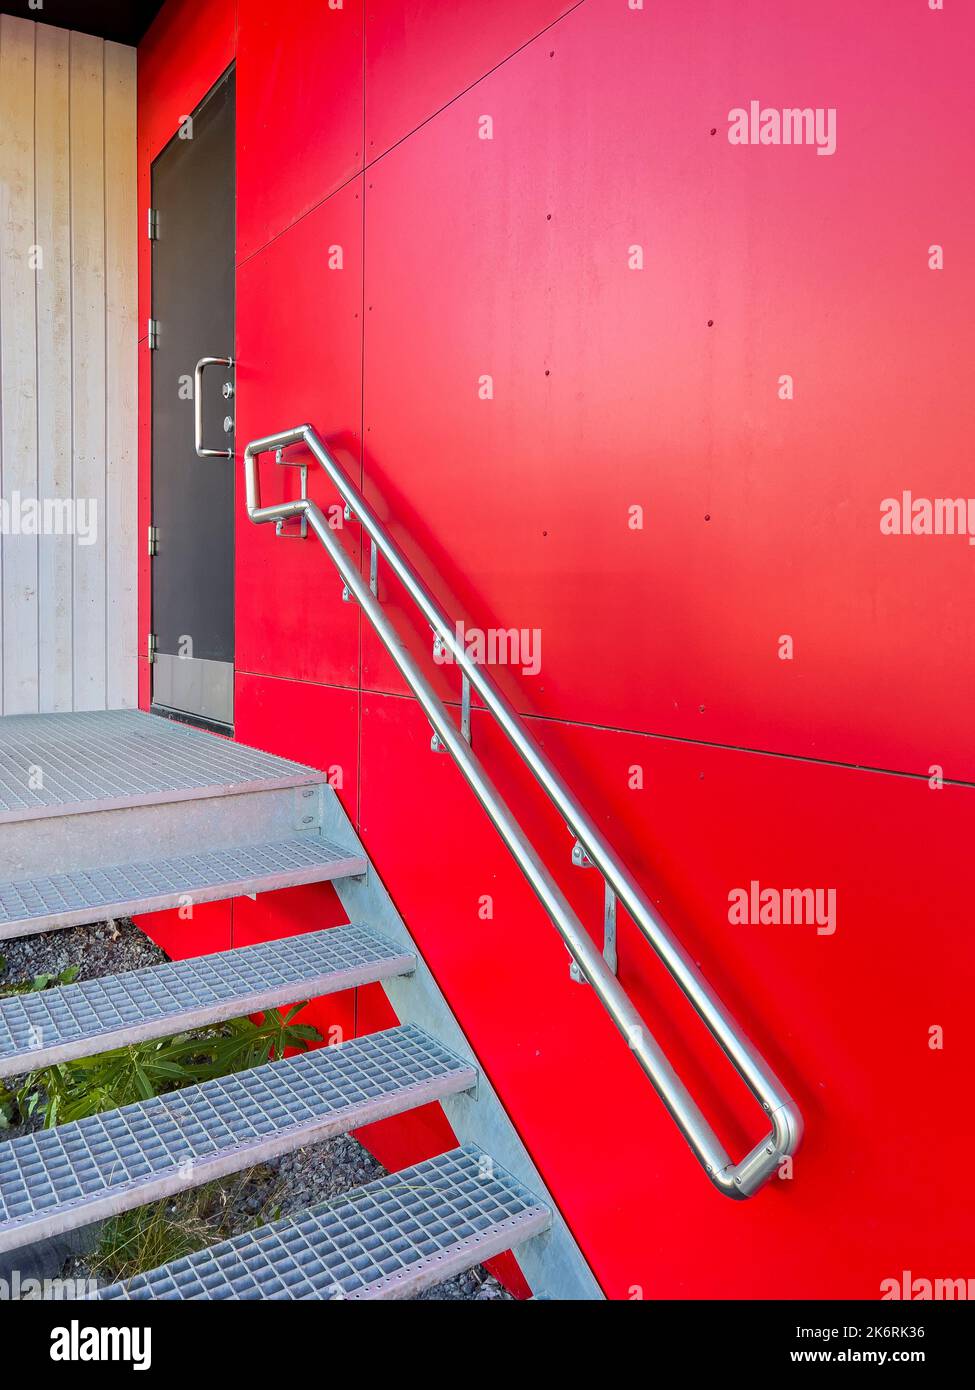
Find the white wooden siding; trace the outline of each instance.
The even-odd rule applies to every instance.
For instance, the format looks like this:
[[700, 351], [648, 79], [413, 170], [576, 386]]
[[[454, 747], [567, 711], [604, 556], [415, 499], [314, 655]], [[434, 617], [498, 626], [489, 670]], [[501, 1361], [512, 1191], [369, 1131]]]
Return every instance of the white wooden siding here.
[[97, 508], [96, 542], [85, 546], [69, 535], [0, 535], [0, 713], [130, 707], [137, 699], [137, 391], [135, 50], [99, 39], [4, 15], [0, 17], [0, 493], [11, 514], [15, 499], [83, 499]]

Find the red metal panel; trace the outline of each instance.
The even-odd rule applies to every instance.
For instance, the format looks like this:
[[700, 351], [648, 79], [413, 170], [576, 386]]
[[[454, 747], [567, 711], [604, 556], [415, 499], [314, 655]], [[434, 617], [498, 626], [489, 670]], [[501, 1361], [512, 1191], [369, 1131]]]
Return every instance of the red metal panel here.
[[[146, 321], [150, 314], [150, 247], [145, 233], [152, 161], [234, 60], [236, 29], [235, 0], [168, 0], [138, 47], [138, 93], [139, 291], [140, 337], [144, 334]], [[201, 233], [205, 233], [205, 220], [201, 225]]]
[[374, 160], [573, 7], [580, 0], [523, 0], [485, 5], [478, 0], [366, 0], [366, 113], [367, 159]]
[[[975, 791], [957, 788], [932, 791], [924, 781], [598, 730], [540, 724], [553, 754], [587, 786], [613, 834], [712, 981], [798, 1098], [809, 1127], [791, 1182], [778, 1181], [749, 1203], [731, 1203], [714, 1191], [588, 990], [568, 981], [566, 953], [448, 760], [430, 754], [425, 725], [412, 702], [369, 695], [363, 707], [362, 818], [364, 839], [461, 1023], [610, 1295], [681, 1296], [878, 1298], [881, 1280], [903, 1269], [964, 1269], [973, 1238], [972, 1215], [942, 1219], [952, 1179], [943, 1162], [946, 1116], [962, 1149], [971, 1138], [972, 1120], [954, 1102], [966, 1088], [968, 993], [975, 956], [962, 905], [970, 895], [957, 879], [975, 824]], [[763, 1128], [753, 1103], [653, 962], [651, 952], [623, 924], [621, 976], [734, 1152]], [[728, 919], [729, 891], [754, 880], [771, 887], [818, 886], [837, 890], [836, 932], [818, 935], [815, 926], [732, 926]], [[483, 719], [475, 718], [475, 745], [514, 793], [551, 865], [568, 865], [570, 841], [563, 827], [522, 796], [522, 781]], [[561, 875], [590, 922], [600, 921], [595, 875], [565, 868]], [[409, 815], [392, 789], [405, 787], [430, 816]], [[646, 791], [629, 791], [630, 769], [644, 767]], [[944, 1050], [929, 1047], [931, 1027], [944, 1029]], [[843, 1260], [837, 1260], [835, 1233], [844, 1229]], [[493, 918], [482, 917], [484, 895], [492, 898]]]
[[[360, 477], [361, 434], [362, 180], [354, 181], [238, 268], [237, 357], [237, 438], [241, 449], [248, 440], [309, 421], [314, 424], [355, 479]], [[358, 684], [359, 613], [355, 606], [341, 602], [342, 583], [313, 536], [303, 541], [277, 538], [273, 525], [256, 526], [246, 518], [242, 481], [238, 489], [236, 565], [237, 602], [236, 665], [239, 670], [345, 685]], [[262, 499], [268, 502], [299, 496], [299, 470], [275, 466], [273, 454], [262, 458]], [[340, 526], [343, 513], [320, 468], [313, 462], [308, 491]], [[354, 550], [359, 527], [352, 527], [348, 545]]]
[[137, 260], [138, 288], [138, 316], [137, 331], [140, 343], [148, 340], [148, 320], [151, 314], [151, 248], [147, 232], [147, 217], [151, 194], [150, 158], [142, 134], [143, 105], [140, 99], [137, 106], [139, 129], [138, 139], [137, 200], [138, 231]]
[[[148, 711], [151, 703], [151, 667], [146, 659], [140, 658], [138, 662], [138, 708]], [[144, 630], [140, 628], [140, 633]]]
[[[676, 0], [638, 10], [600, 0], [579, 8], [389, 153], [368, 174], [366, 229], [365, 476], [469, 622], [539, 630], [543, 672], [510, 683], [522, 707], [554, 717], [924, 772], [937, 762], [958, 778], [975, 775], [975, 732], [957, 692], [975, 683], [971, 552], [963, 537], [882, 536], [879, 503], [909, 487], [917, 495], [966, 496], [973, 409], [966, 382], [975, 264], [955, 255], [949, 274], [927, 269], [929, 243], [965, 246], [971, 239], [975, 200], [965, 169], [973, 97], [963, 69], [973, 16], [896, 3], [886, 11], [882, 58], [865, 75], [861, 56], [878, 42], [873, 14], [834, 0], [816, 8], [757, 1], [749, 7], [749, 43], [742, 43], [740, 10], [714, 7], [705, 22]], [[809, 148], [736, 147], [727, 142], [728, 111], [759, 93], [765, 103], [838, 106], [838, 151], [825, 159]], [[398, 688], [366, 643], [364, 684]], [[778, 399], [779, 375], [794, 375], [795, 400]], [[493, 140], [477, 138], [482, 113], [492, 114]], [[794, 638], [795, 660], [780, 660], [780, 636]], [[629, 529], [632, 505], [645, 508], [644, 530]], [[481, 377], [493, 377], [494, 399], [478, 399]], [[642, 247], [644, 270], [630, 269], [631, 247]]]
[[243, 897], [235, 900], [233, 931], [233, 946], [240, 947], [271, 940], [278, 940], [342, 924], [348, 920], [331, 884], [309, 884], [265, 894], [258, 894], [255, 898]]
[[[448, 760], [429, 753], [429, 730], [412, 700], [363, 696], [360, 775], [356, 625], [321, 554], [240, 521], [239, 625], [252, 674], [237, 677], [238, 738], [343, 773], [343, 804], [362, 813], [364, 842], [610, 1296], [873, 1297], [904, 1268], [941, 1275], [965, 1269], [974, 1234], [967, 1213], [946, 1224], [945, 1116], [956, 1147], [970, 1143], [965, 1044], [973, 948], [959, 905], [968, 899], [973, 790], [714, 746], [709, 741], [971, 777], [975, 751], [960, 691], [973, 684], [970, 553], [962, 537], [881, 537], [878, 504], [887, 495], [965, 496], [972, 407], [965, 378], [973, 268], [964, 258], [975, 214], [968, 164], [970, 13], [892, 0], [883, 20], [836, 0], [810, 7], [768, 0], [696, 13], [674, 0], [635, 10], [613, 0], [590, 0], [489, 75], [562, 6], [490, 6], [368, 2], [366, 55], [369, 156], [412, 134], [366, 174], [365, 298], [358, 304], [358, 250], [339, 281], [327, 275], [321, 248], [360, 238], [359, 179], [240, 268], [239, 439], [309, 418], [356, 470], [365, 437], [365, 487], [438, 590], [470, 623], [541, 630], [542, 673], [502, 675], [571, 781], [594, 808], [726, 1001], [798, 1096], [809, 1126], [793, 1177], [743, 1205], [718, 1198], [587, 990], [568, 982], [566, 954]], [[324, 47], [325, 15], [259, 14], [244, 0], [240, 88], [242, 225], [250, 254], [341, 183], [360, 95], [355, 43]], [[621, 975], [735, 1154], [761, 1129], [753, 1104], [626, 921], [621, 924]], [[479, 717], [474, 739], [598, 937], [599, 880], [568, 867], [568, 837]], [[729, 145], [726, 114], [754, 97], [769, 105], [837, 106], [838, 152]], [[751, 884], [837, 890], [837, 930], [731, 924], [727, 894]], [[368, 1144], [393, 1167], [432, 1152], [451, 1138], [436, 1111], [369, 1129]], [[336, 909], [325, 889], [306, 897], [237, 905], [236, 918], [252, 939]], [[317, 126], [289, 85], [334, 55], [339, 108]], [[355, 1026], [362, 1033], [394, 1021], [380, 989], [358, 990]], [[370, 634], [363, 633], [364, 685], [401, 689]], [[382, 591], [417, 649], [429, 653], [429, 637], [381, 575]], [[357, 309], [365, 318], [365, 391], [357, 380]], [[930, 243], [946, 245], [946, 271], [927, 270]], [[795, 401], [777, 399], [781, 374], [794, 375]], [[778, 638], [795, 639], [795, 661], [778, 660]], [[646, 508], [642, 532], [626, 526], [630, 506]], [[493, 400], [477, 399], [482, 374], [494, 378]], [[628, 789], [638, 764], [647, 790]], [[477, 139], [486, 112], [495, 138]]]
[[237, 741], [279, 756], [300, 761], [327, 773], [347, 812], [355, 817], [358, 773], [358, 692], [315, 684], [238, 673], [235, 682], [235, 733]]
[[196, 904], [191, 908], [192, 916], [183, 915], [190, 909], [172, 909], [140, 915], [134, 921], [171, 959], [178, 960], [230, 949], [231, 944], [232, 900]]
[[238, 252], [244, 260], [363, 168], [362, 0], [347, 0], [339, 7], [317, 0], [291, 0], [287, 5], [269, 6], [265, 0], [238, 0]]
[[168, 0], [138, 48], [138, 78], [140, 109], [140, 138], [151, 160], [157, 155], [234, 59], [236, 25], [234, 0]]
[[151, 500], [151, 388], [152, 381], [151, 360], [147, 338], [143, 338], [138, 345], [138, 415], [137, 438], [138, 479], [137, 488], [137, 535], [140, 541], [137, 550], [138, 587], [137, 591], [138, 671], [138, 702], [141, 709], [149, 709], [151, 697], [151, 672], [147, 658], [147, 639], [152, 627], [151, 614], [151, 564], [146, 541], [152, 513]]

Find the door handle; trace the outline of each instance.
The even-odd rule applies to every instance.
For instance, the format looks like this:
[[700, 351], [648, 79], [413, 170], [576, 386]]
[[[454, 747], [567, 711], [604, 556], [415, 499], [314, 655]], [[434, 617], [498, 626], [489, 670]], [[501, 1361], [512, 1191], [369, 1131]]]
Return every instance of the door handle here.
[[206, 367], [216, 365], [232, 368], [236, 365], [231, 357], [204, 357], [197, 362], [194, 374], [194, 398], [195, 450], [198, 457], [205, 458], [212, 457], [233, 458], [233, 448], [219, 449], [208, 449], [203, 446], [203, 411], [202, 392], [203, 374]]

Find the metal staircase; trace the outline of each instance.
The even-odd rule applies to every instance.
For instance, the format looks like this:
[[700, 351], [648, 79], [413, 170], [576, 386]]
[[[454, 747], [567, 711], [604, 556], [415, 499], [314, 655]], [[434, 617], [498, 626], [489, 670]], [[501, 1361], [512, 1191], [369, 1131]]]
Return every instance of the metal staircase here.
[[364, 871], [364, 857], [346, 855], [321, 834], [321, 806], [328, 789], [324, 774], [137, 710], [56, 715], [9, 716], [0, 720], [0, 940], [98, 920], [339, 878]]
[[[366, 1298], [403, 1296], [512, 1246], [536, 1298], [600, 1298], [599, 1287], [323, 774], [153, 715], [112, 712], [0, 719], [0, 937], [331, 880], [351, 925], [8, 1001], [0, 1007], [0, 1075], [320, 994], [379, 981], [401, 1026], [0, 1145], [0, 1252], [54, 1235], [428, 1102], [441, 1104], [461, 1148], [335, 1200], [104, 1292], [103, 1298]], [[485, 668], [471, 658], [453, 623], [313, 429], [306, 425], [250, 443], [244, 453], [247, 513], [256, 524], [299, 522], [298, 538], [317, 538], [343, 581], [343, 598], [358, 603], [433, 726], [432, 749], [449, 752], [565, 943], [573, 978], [591, 987], [719, 1193], [740, 1200], [757, 1193], [801, 1141], [802, 1117], [788, 1091], [724, 1005]], [[615, 928], [618, 902], [699, 1014], [766, 1115], [768, 1133], [748, 1154], [733, 1161], [618, 979]], [[599, 870], [605, 883], [604, 942], [600, 951], [472, 747], [471, 696], [474, 692], [570, 828], [573, 863]], [[261, 506], [258, 460], [270, 451], [307, 471], [309, 455], [325, 472], [370, 543], [368, 578], [309, 496], [304, 473], [299, 500]], [[380, 601], [382, 558], [433, 630], [434, 655], [448, 653], [461, 678], [459, 725], [407, 649]]]
[[462, 1147], [327, 1203], [99, 1293], [100, 1298], [364, 1299], [405, 1297], [515, 1246], [523, 1269], [537, 1296], [598, 1299], [601, 1292], [322, 773], [154, 716], [112, 713], [0, 718], [0, 936], [11, 937], [114, 916], [327, 880], [338, 890], [351, 924], [0, 1000], [0, 1077], [365, 984], [380, 983], [394, 1003], [400, 1026], [0, 1143], [0, 1253], [14, 1251], [423, 1104], [441, 1103]]

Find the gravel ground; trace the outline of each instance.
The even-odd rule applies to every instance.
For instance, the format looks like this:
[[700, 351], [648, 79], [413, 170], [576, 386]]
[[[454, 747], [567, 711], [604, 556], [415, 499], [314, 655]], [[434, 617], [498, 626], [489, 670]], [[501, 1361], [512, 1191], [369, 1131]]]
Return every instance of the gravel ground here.
[[[383, 1176], [386, 1170], [351, 1136], [302, 1148], [247, 1173], [221, 1181], [212, 1221], [217, 1240], [282, 1216], [286, 1216]], [[0, 992], [4, 986], [42, 974], [56, 975], [69, 966], [80, 967], [79, 979], [88, 979], [156, 964], [167, 958], [128, 919], [121, 919], [92, 926], [45, 933], [0, 943], [0, 957], [7, 963], [0, 970]], [[481, 1266], [418, 1295], [418, 1301], [510, 1300], [511, 1296]], [[74, 1278], [92, 1277], [83, 1258], [71, 1260], [64, 1273]], [[15, 1137], [15, 1131], [6, 1131], [6, 1138]]]
[[0, 956], [6, 960], [6, 969], [0, 971], [0, 987], [42, 974], [56, 975], [69, 966], [79, 967], [79, 979], [89, 979], [157, 964], [166, 960], [166, 956], [127, 918], [93, 925], [49, 932], [0, 942]]

